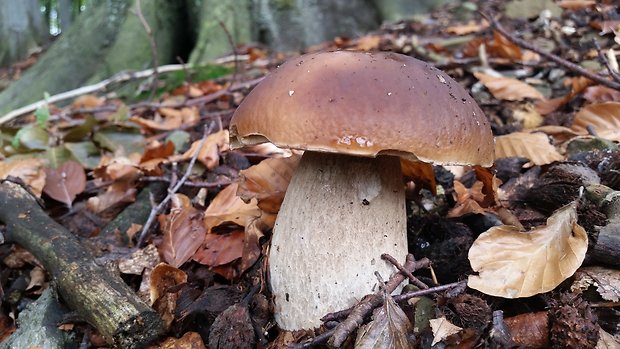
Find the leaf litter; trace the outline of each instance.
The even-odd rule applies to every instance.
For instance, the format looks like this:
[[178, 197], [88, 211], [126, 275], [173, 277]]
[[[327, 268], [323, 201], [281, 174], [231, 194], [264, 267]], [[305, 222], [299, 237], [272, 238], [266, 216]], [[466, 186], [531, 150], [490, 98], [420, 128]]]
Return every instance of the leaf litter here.
[[[121, 260], [122, 272], [136, 277], [128, 281], [150, 297], [171, 331], [158, 347], [185, 345], [198, 348], [238, 333], [239, 342], [278, 345], [299, 343], [316, 337], [310, 333], [292, 334], [272, 327], [268, 285], [264, 274], [270, 231], [299, 156], [268, 144], [237, 151], [229, 150], [227, 124], [236, 104], [249, 92], [248, 88], [223, 93], [230, 85], [221, 79], [193, 82], [163, 95], [153, 113], [117, 99], [88, 95], [80, 97], [64, 110], [95, 109], [93, 113], [75, 113], [70, 121], [58, 118], [61, 109], [55, 106], [23, 119], [27, 131], [3, 130], [0, 178], [19, 177], [46, 201], [51, 216], [71, 220], [74, 227], [84, 215], [96, 221], [85, 236], [105, 243], [94, 249], [101, 254], [126, 248], [135, 250]], [[497, 167], [489, 175], [472, 168], [455, 169], [403, 163], [404, 178], [415, 190], [408, 191], [408, 204], [416, 214], [409, 217], [409, 238], [418, 258], [429, 257], [433, 263], [433, 273], [415, 272], [423, 280], [445, 284], [469, 277], [469, 286], [485, 294], [479, 299], [495, 310], [503, 310], [507, 317], [535, 314], [552, 327], [543, 340], [559, 347], [557, 333], [579, 334], [574, 328], [554, 329], [571, 321], [590, 321], [589, 312], [602, 313], [605, 305], [613, 308], [618, 299], [617, 264], [601, 266], [593, 250], [605, 239], [596, 239], [600, 227], [606, 225], [608, 201], [585, 198], [574, 201], [579, 186], [563, 186], [584, 172], [568, 165], [561, 177], [552, 165], [577, 162], [588, 167], [613, 191], [620, 190], [616, 172], [620, 159], [617, 148], [599, 140], [618, 142], [619, 92], [563, 66], [548, 64], [542, 55], [517, 45], [478, 16], [461, 8], [456, 9], [470, 18], [457, 18], [454, 6], [437, 10], [427, 21], [408, 20], [390, 24], [358, 38], [339, 38], [311, 49], [389, 50], [422, 58], [447, 71], [469, 89], [491, 122], [496, 136]], [[571, 61], [589, 63], [598, 52], [579, 43], [580, 36], [595, 35], [607, 52], [618, 44], [613, 20], [608, 19], [612, 6], [606, 1], [595, 6], [592, 1], [538, 1], [518, 0], [499, 6], [502, 24], [547, 51]], [[484, 317], [478, 324], [463, 322], [439, 303], [447, 300], [456, 309], [468, 308], [471, 289], [458, 296], [443, 293], [427, 298], [437, 306], [435, 318], [412, 334], [416, 304], [394, 303], [390, 297], [376, 310], [372, 321], [358, 331], [355, 347], [419, 347], [422, 341], [453, 343], [481, 343], [496, 340], [485, 328], [496, 325]], [[159, 214], [160, 223], [146, 247], [137, 247], [120, 236], [138, 228], [129, 225], [110, 236], [97, 236], [105, 226], [133, 203], [148, 183], [158, 183], [163, 189], [175, 182], [195, 154], [198, 163], [171, 206]], [[2, 280], [0, 291], [14, 288], [22, 269], [37, 262], [13, 263], [20, 251], [0, 246], [0, 259], [12, 272]], [[247, 65], [262, 75], [285, 58], [249, 46]], [[617, 315], [607, 322], [600, 322], [599, 347], [618, 347]], [[546, 208], [527, 201], [533, 190], [548, 194], [534, 183], [548, 180], [560, 195], [544, 199], [555, 204]], [[38, 268], [28, 272], [34, 287], [20, 291], [27, 297], [35, 297], [39, 288], [48, 287]], [[200, 107], [179, 103], [179, 97], [213, 97]], [[258, 285], [260, 292], [251, 302], [241, 303], [241, 294]], [[199, 135], [204, 122], [212, 127], [198, 155]], [[568, 293], [578, 312], [553, 302]], [[515, 298], [515, 307], [502, 308], [496, 297]], [[525, 297], [541, 294], [551, 300], [541, 306]], [[154, 247], [166, 264], [157, 265]], [[11, 328], [0, 320], [0, 335]], [[530, 231], [509, 227], [501, 222], [511, 222]], [[195, 316], [205, 319], [199, 325], [188, 320]], [[54, 152], [42, 152], [58, 139]], [[162, 200], [154, 191], [148, 200]], [[547, 309], [553, 309], [554, 318], [547, 318]], [[589, 266], [581, 265], [588, 254]], [[591, 309], [582, 302], [599, 305]], [[209, 328], [217, 329], [210, 339]], [[606, 74], [604, 67], [594, 73]], [[249, 331], [257, 323], [261, 329]]]

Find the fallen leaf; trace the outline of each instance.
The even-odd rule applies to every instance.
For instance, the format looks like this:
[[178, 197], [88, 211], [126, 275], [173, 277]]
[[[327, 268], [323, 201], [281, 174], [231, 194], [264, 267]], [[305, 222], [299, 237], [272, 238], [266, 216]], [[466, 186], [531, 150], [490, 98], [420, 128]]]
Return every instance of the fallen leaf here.
[[40, 267], [39, 266], [35, 266], [30, 272], [29, 274], [30, 278], [30, 282], [26, 288], [26, 290], [30, 290], [36, 287], [40, 287], [44, 285], [45, 283], [46, 274], [44, 270]]
[[208, 345], [209, 349], [255, 348], [255, 331], [247, 304], [243, 302], [230, 306], [216, 317], [210, 329]]
[[563, 81], [565, 86], [571, 85], [571, 90], [567, 95], [548, 100], [540, 100], [536, 101], [535, 105], [536, 109], [540, 114], [545, 115], [549, 114], [570, 101], [574, 97], [579, 94], [585, 89], [589, 86], [593, 84], [593, 81], [584, 77], [580, 76], [578, 77], [568, 78]]
[[198, 110], [195, 106], [190, 108], [186, 107], [181, 109], [165, 108], [160, 108], [156, 114], [154, 119], [147, 119], [135, 116], [130, 117], [130, 120], [140, 125], [153, 130], [168, 131], [177, 129], [183, 126], [191, 126], [196, 125], [200, 122], [200, 118]]
[[595, 0], [561, 0], [556, 4], [560, 7], [564, 9], [571, 10], [578, 10], [593, 7], [597, 4]]
[[52, 168], [46, 168], [46, 182], [43, 191], [51, 198], [65, 204], [70, 208], [72, 207], [72, 203], [76, 196], [84, 191], [86, 184], [86, 175], [83, 167], [77, 162], [69, 159], [56, 169]]
[[436, 180], [432, 164], [421, 161], [412, 161], [402, 158], [400, 159], [401, 169], [404, 177], [409, 180], [413, 180], [416, 185], [426, 189], [430, 191], [434, 195], [436, 195], [437, 186], [436, 185]]
[[463, 329], [454, 325], [448, 321], [445, 317], [440, 317], [442, 318], [432, 319], [429, 321], [432, 331], [434, 337], [431, 346], [433, 346], [438, 343], [450, 336], [459, 332]]
[[488, 28], [489, 25], [487, 21], [483, 20], [483, 21], [479, 23], [475, 21], [470, 21], [466, 24], [445, 27], [445, 32], [457, 35], [464, 35], [478, 32], [484, 29]]
[[[228, 150], [229, 148], [229, 135], [228, 130], [221, 130], [221, 131], [211, 134], [207, 137], [197, 157], [197, 159], [209, 169], [213, 169], [219, 164], [220, 154]], [[196, 152], [197, 152], [202, 140], [196, 140], [184, 154], [171, 157], [169, 161], [179, 161], [191, 159]]]
[[93, 171], [93, 176], [105, 181], [128, 182], [134, 182], [141, 174], [139, 168], [140, 154], [134, 153], [129, 156], [117, 156], [103, 155], [99, 164]]
[[457, 205], [448, 212], [447, 217], [459, 217], [471, 213], [484, 214], [485, 210], [478, 204], [484, 200], [485, 196], [482, 192], [483, 184], [481, 181], [476, 181], [471, 188], [465, 187], [460, 181], [456, 180], [454, 182], [454, 188], [455, 192], [454, 195], [457, 202]]
[[590, 267], [580, 268], [575, 274], [575, 280], [571, 288], [572, 291], [581, 293], [587, 290], [591, 286], [595, 286], [597, 291], [601, 297], [605, 300], [613, 302], [620, 302], [620, 271], [599, 266], [592, 266]]
[[620, 349], [620, 340], [612, 335], [605, 331], [601, 328], [600, 330], [599, 328], [599, 340], [596, 345], [595, 349]]
[[187, 282], [187, 274], [181, 270], [173, 267], [164, 263], [159, 263], [152, 271], [150, 275], [149, 285], [150, 293], [150, 300], [152, 304], [163, 295], [165, 294], [168, 288]]
[[198, 252], [194, 254], [193, 259], [201, 264], [213, 267], [224, 265], [232, 262], [242, 257], [245, 233], [243, 230], [239, 229], [228, 233], [220, 234], [208, 234], [204, 240], [204, 245]]
[[118, 260], [118, 267], [120, 272], [124, 274], [142, 275], [145, 269], [152, 269], [160, 263], [160, 257], [156, 247], [151, 244], [144, 248], [137, 250], [127, 257], [122, 258]]
[[10, 159], [10, 158], [0, 162], [0, 179], [5, 179], [9, 176], [20, 178], [25, 183], [30, 186], [34, 194], [38, 197], [40, 197], [46, 181], [46, 174], [44, 169], [45, 161], [44, 159], [38, 159], [34, 158], [30, 159]]
[[516, 120], [521, 121], [524, 130], [529, 130], [537, 127], [541, 125], [544, 119], [540, 113], [531, 105], [527, 104], [521, 108], [519, 108], [513, 111], [513, 116]]
[[115, 212], [114, 211], [126, 205], [135, 201], [137, 190], [132, 182], [122, 182], [115, 182], [107, 187], [106, 191], [94, 197], [89, 198], [87, 202], [87, 208], [93, 212], [106, 216], [114, 216]]
[[381, 37], [377, 35], [365, 35], [357, 40], [356, 45], [357, 50], [364, 51], [370, 51], [378, 49], [381, 41]]
[[505, 36], [501, 35], [498, 31], [494, 30], [493, 33], [493, 41], [488, 45], [488, 49], [487, 51], [491, 56], [505, 58], [513, 60], [522, 60], [523, 53], [520, 47], [509, 40]]
[[583, 93], [583, 98], [591, 103], [612, 102], [620, 102], [620, 91], [603, 86], [599, 85], [587, 87]]
[[206, 349], [202, 338], [199, 333], [195, 332], [186, 332], [181, 338], [169, 337], [164, 341], [157, 346], [150, 346], [149, 349]]
[[374, 312], [372, 321], [363, 327], [358, 332], [354, 348], [357, 349], [404, 349], [413, 348], [413, 343], [409, 342], [408, 337], [409, 333], [412, 329], [412, 325], [404, 312], [394, 301], [391, 296], [384, 294], [384, 304]]
[[287, 158], [272, 158], [263, 160], [260, 163], [240, 172], [240, 183], [236, 194], [245, 202], [249, 202], [253, 199], [257, 200], [258, 207], [262, 210], [269, 213], [277, 213], [283, 200], [290, 181], [299, 163], [300, 156], [294, 155]]
[[519, 101], [523, 100], [527, 98], [544, 100], [545, 98], [541, 92], [528, 84], [517, 79], [499, 76], [495, 76], [478, 72], [473, 73], [487, 89], [488, 88], [492, 95], [498, 99], [502, 100]]
[[480, 275], [470, 275], [468, 282], [469, 287], [490, 295], [507, 298], [527, 297], [553, 290], [563, 281], [574, 274], [584, 260], [588, 244], [588, 238], [586, 232], [577, 222], [576, 202], [572, 202], [556, 211], [547, 221], [547, 225], [538, 227], [528, 232], [520, 232], [515, 227], [503, 225], [491, 228], [476, 239], [469, 252], [469, 259], [473, 270]]
[[549, 315], [547, 311], [537, 312], [525, 313], [511, 317], [505, 318], [504, 322], [508, 328], [512, 339], [518, 347], [527, 348], [549, 348]]
[[593, 104], [583, 107], [575, 116], [571, 129], [582, 134], [588, 134], [587, 127], [590, 126], [596, 131], [598, 137], [613, 141], [620, 141], [620, 102], [607, 102], [605, 103]]
[[189, 199], [182, 194], [176, 194], [177, 198], [179, 196], [185, 197], [185, 200], [173, 200], [173, 202], [186, 202], [186, 204], [174, 204], [168, 215], [160, 215], [159, 218], [163, 234], [163, 240], [159, 248], [160, 253], [166, 263], [176, 268], [180, 267], [194, 255], [205, 239], [207, 229], [204, 224], [203, 219], [203, 213], [193, 207], [189, 203]]
[[96, 96], [91, 94], [86, 94], [88, 95], [83, 95], [78, 97], [72, 102], [71, 107], [74, 109], [78, 109], [95, 108], [103, 105], [105, 101], [105, 98], [100, 98]]
[[563, 160], [564, 158], [549, 141], [547, 134], [536, 132], [531, 133], [519, 132], [513, 132], [513, 133], [496, 137], [495, 150], [496, 158], [515, 157], [523, 157], [529, 159], [534, 165], [543, 165], [551, 163], [555, 161]]

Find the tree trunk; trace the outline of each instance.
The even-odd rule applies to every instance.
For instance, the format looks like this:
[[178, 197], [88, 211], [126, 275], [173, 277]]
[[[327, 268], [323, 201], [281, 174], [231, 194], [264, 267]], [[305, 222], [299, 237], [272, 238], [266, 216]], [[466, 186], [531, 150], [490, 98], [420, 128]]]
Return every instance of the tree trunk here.
[[[87, 11], [78, 17], [75, 22], [37, 63], [23, 75], [21, 79], [13, 83], [0, 94], [0, 115], [42, 98], [44, 93], [55, 94], [76, 88], [89, 81], [97, 81], [127, 69], [145, 69], [152, 66], [153, 60], [148, 37], [144, 28], [135, 14], [129, 11], [134, 1], [130, 0], [93, 1]], [[177, 34], [182, 27], [180, 16], [182, 3], [163, 0], [142, 0], [142, 11], [153, 32], [157, 44], [159, 63], [163, 64], [173, 61], [183, 40], [178, 38]]]
[[47, 30], [39, 6], [38, 0], [5, 0], [0, 2], [0, 66], [6, 66], [26, 57], [31, 49], [41, 46], [47, 37]]

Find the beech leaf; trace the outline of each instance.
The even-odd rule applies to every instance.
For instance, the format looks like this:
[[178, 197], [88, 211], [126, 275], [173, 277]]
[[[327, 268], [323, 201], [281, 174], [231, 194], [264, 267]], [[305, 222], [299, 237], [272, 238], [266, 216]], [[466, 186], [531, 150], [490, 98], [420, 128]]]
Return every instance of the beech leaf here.
[[434, 338], [431, 347], [445, 339], [449, 336], [459, 332], [463, 329], [454, 325], [448, 321], [445, 317], [441, 317], [441, 318], [429, 320], [432, 331]]
[[77, 162], [69, 159], [56, 169], [50, 168], [46, 168], [46, 182], [43, 191], [53, 199], [63, 203], [70, 207], [72, 206], [72, 203], [76, 196], [84, 190], [86, 185], [86, 175], [82, 166]]
[[590, 126], [596, 131], [598, 137], [614, 141], [620, 141], [620, 102], [605, 102], [607, 103], [591, 104], [581, 109], [575, 116], [571, 129], [582, 134], [588, 134], [587, 127]]
[[587, 232], [577, 223], [576, 200], [556, 211], [547, 221], [546, 225], [535, 228], [528, 232], [519, 232], [516, 227], [506, 225], [494, 227], [480, 235], [469, 250], [469, 259], [473, 270], [480, 275], [469, 275], [468, 286], [489, 295], [507, 298], [527, 297], [553, 290], [562, 282], [574, 274], [584, 260], [588, 245]]
[[539, 100], [545, 99], [541, 92], [528, 84], [517, 79], [499, 76], [495, 76], [478, 72], [473, 73], [480, 81], [491, 93], [495, 97], [501, 100], [520, 101], [527, 98]]
[[534, 165], [543, 165], [551, 163], [555, 161], [563, 160], [564, 158], [549, 141], [547, 134], [536, 132], [532, 133], [518, 132], [513, 133], [496, 137], [495, 150], [496, 158], [513, 157], [523, 157], [529, 159]]
[[408, 341], [408, 334], [412, 327], [406, 315], [390, 296], [384, 294], [384, 304], [374, 312], [372, 321], [361, 329], [358, 333], [354, 349], [400, 349], [413, 348], [413, 344]]
[[170, 214], [166, 215], [160, 215], [160, 220], [164, 236], [161, 244], [159, 250], [165, 261], [173, 267], [178, 268], [191, 258], [203, 242], [206, 232], [206, 228], [203, 222], [203, 213], [190, 205], [186, 204], [181, 207], [176, 207], [171, 210]]

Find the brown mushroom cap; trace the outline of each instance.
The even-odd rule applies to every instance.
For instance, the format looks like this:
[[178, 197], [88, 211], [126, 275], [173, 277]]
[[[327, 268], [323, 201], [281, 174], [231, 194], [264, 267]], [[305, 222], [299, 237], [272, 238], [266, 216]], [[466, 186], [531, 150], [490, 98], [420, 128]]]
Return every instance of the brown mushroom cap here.
[[337, 51], [309, 54], [289, 60], [268, 76], [249, 94], [237, 109], [231, 121], [231, 147], [238, 147], [272, 141], [278, 147], [372, 157], [384, 154], [401, 156], [410, 159], [448, 165], [477, 165], [490, 166], [494, 160], [494, 141], [488, 120], [476, 103], [462, 87], [445, 73], [424, 62], [405, 55], [384, 52], [370, 53]]

